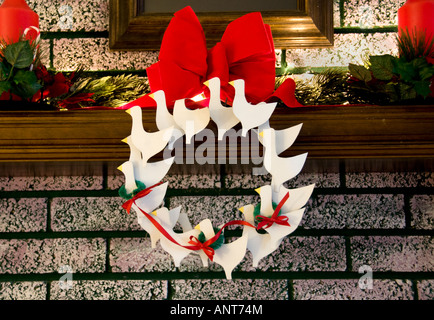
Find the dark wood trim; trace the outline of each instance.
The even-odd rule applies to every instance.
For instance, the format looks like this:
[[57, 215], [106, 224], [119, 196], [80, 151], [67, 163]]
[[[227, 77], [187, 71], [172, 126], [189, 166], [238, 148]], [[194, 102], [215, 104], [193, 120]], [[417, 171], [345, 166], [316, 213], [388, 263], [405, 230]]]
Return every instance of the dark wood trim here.
[[[262, 12], [264, 22], [271, 26], [275, 47], [283, 49], [298, 48], [329, 47], [333, 46], [333, 0], [298, 0], [298, 10], [293, 11], [271, 12]], [[173, 15], [172, 13], [162, 14], [148, 14], [138, 12], [137, 0], [110, 0], [110, 26], [109, 30], [110, 38], [110, 49], [115, 50], [159, 50], [163, 35]], [[219, 41], [228, 23], [246, 13], [240, 12], [219, 12], [217, 13], [198, 13], [197, 15], [203, 27], [206, 37], [208, 47], [212, 46]]]
[[292, 109], [284, 111], [278, 110], [284, 114], [275, 113], [271, 119], [271, 125], [277, 128], [285, 127], [299, 123], [304, 123], [302, 131], [294, 146], [285, 154], [304, 152], [309, 152], [309, 157], [320, 159], [407, 158], [434, 158], [434, 119], [433, 106], [340, 106], [338, 107], [315, 107]]
[[[308, 152], [308, 158], [314, 160], [339, 159], [416, 159], [434, 159], [434, 106], [340, 106], [334, 107], [277, 108], [270, 121], [272, 126], [279, 129], [303, 123], [303, 127], [299, 136], [294, 145], [283, 154], [286, 156]], [[131, 128], [131, 117], [122, 110], [79, 110], [66, 112], [52, 111], [36, 111], [32, 112], [14, 111], [0, 111], [0, 163], [20, 162], [48, 162], [52, 163], [65, 162], [122, 162], [128, 159], [129, 147], [120, 140], [129, 135]], [[143, 116], [145, 128], [149, 131], [156, 131], [155, 110], [145, 110]], [[216, 130], [212, 121], [209, 128]]]

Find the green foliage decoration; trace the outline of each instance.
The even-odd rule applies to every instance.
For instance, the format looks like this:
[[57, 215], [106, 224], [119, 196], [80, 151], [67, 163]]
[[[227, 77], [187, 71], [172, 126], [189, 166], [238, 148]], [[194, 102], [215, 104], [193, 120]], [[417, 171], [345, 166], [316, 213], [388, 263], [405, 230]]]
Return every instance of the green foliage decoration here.
[[137, 186], [137, 189], [133, 190], [131, 193], [127, 193], [125, 186], [126, 185], [122, 185], [118, 191], [119, 196], [124, 199], [126, 200], [130, 200], [131, 199], [137, 194], [141, 191], [147, 188], [145, 184], [140, 181], [138, 181], [136, 180], [135, 182]]
[[0, 95], [6, 92], [12, 93], [25, 99], [28, 99], [34, 96], [42, 87], [38, 79], [32, 70], [35, 63], [35, 49], [27, 39], [26, 41], [20, 41], [6, 46], [2, 46], [2, 50], [0, 52]]

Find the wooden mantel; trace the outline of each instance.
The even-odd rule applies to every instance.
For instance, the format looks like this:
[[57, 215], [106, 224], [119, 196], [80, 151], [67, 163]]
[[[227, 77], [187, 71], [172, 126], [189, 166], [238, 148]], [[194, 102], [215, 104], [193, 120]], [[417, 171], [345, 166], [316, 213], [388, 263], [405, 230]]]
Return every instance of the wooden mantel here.
[[[284, 155], [292, 155], [309, 152], [309, 159], [408, 159], [434, 159], [434, 105], [419, 106], [321, 106], [297, 108], [277, 108], [270, 120], [271, 126], [280, 129], [303, 123], [303, 127], [299, 136], [295, 143]], [[4, 166], [8, 163], [42, 162], [47, 163], [72, 162], [111, 162], [119, 163], [128, 159], [130, 149], [121, 140], [130, 134], [131, 126], [131, 117], [122, 110], [79, 110], [66, 112], [54, 111], [0, 111], [0, 161]], [[144, 127], [152, 132], [156, 130], [154, 110], [145, 110], [143, 114]], [[211, 121], [210, 128], [215, 128]]]

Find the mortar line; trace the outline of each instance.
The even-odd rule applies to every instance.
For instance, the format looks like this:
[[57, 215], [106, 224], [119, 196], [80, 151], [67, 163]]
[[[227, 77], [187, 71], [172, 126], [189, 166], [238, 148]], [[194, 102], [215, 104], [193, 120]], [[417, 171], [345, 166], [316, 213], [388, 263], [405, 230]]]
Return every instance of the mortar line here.
[[[136, 272], [114, 273], [110, 272], [98, 273], [74, 273], [74, 281], [114, 281], [137, 280], [154, 280], [169, 281], [173, 280], [216, 279], [226, 279], [224, 271], [196, 272], [169, 272]], [[349, 279], [356, 280], [360, 278], [359, 272], [337, 271], [316, 271], [312, 272], [306, 271], [279, 271], [281, 272], [265, 271], [250, 272], [246, 271], [235, 271], [231, 273], [233, 279], [255, 279], [278, 280], [327, 280]], [[377, 271], [374, 270], [375, 275], [375, 279], [389, 280], [430, 280], [434, 279], [434, 272], [427, 272]], [[0, 274], [0, 282], [49, 282], [56, 281], [60, 278], [57, 272], [42, 274]]]
[[412, 287], [414, 294], [414, 299], [415, 301], [419, 300], [418, 288], [419, 280], [412, 280]]

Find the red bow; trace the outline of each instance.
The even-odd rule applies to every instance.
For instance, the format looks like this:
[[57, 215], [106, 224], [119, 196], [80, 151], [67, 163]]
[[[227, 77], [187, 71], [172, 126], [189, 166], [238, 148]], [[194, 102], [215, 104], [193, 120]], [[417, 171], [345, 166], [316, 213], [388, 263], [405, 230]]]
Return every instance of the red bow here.
[[279, 224], [280, 225], [290, 226], [288, 222], [288, 217], [284, 216], [278, 216], [279, 213], [282, 207], [289, 197], [289, 191], [284, 197], [279, 203], [279, 204], [274, 211], [273, 215], [270, 217], [266, 217], [262, 215], [259, 215], [255, 218], [259, 221], [260, 221], [256, 229], [258, 230], [262, 229], [266, 229], [270, 227], [275, 223]]
[[151, 192], [153, 188], [163, 183], [161, 182], [142, 190], [130, 199], [126, 201], [126, 202], [122, 204], [122, 207], [126, 210], [129, 215], [131, 210], [131, 209], [136, 200], [141, 198], [147, 195]]
[[[227, 82], [238, 79], [245, 79], [245, 94], [248, 101], [255, 104], [264, 101], [269, 101], [278, 98], [289, 107], [300, 106], [294, 96], [295, 88], [295, 82], [291, 79], [287, 79], [274, 93], [275, 85], [275, 52], [270, 26], [264, 23], [260, 12], [249, 13], [231, 22], [222, 36], [221, 41], [208, 51], [206, 45], [206, 39], [201, 25], [192, 8], [188, 6], [175, 13], [164, 34], [159, 55], [159, 61], [146, 69], [152, 93], [164, 89], [167, 106], [172, 108], [175, 100], [186, 98], [192, 98], [203, 92], [209, 98], [209, 90], [203, 85], [205, 81], [214, 77], [219, 77], [221, 82], [221, 100], [231, 104], [234, 96], [234, 88]], [[143, 107], [156, 107], [156, 102], [147, 95], [123, 106], [122, 109], [126, 109], [136, 105]]]
[[204, 252], [211, 261], [213, 261], [213, 257], [215, 252], [213, 248], [210, 247], [210, 246], [213, 242], [213, 238], [203, 243], [199, 241], [196, 237], [192, 236], [190, 238], [189, 244], [190, 244], [194, 245], [197, 249], [194, 250], [203, 250]]
[[276, 218], [271, 217], [271, 218], [260, 215], [259, 215], [256, 217], [260, 222], [257, 227], [257, 230], [264, 229], [266, 229], [270, 227], [275, 223], [281, 225], [290, 226], [288, 222], [288, 217], [284, 216], [279, 216]]

